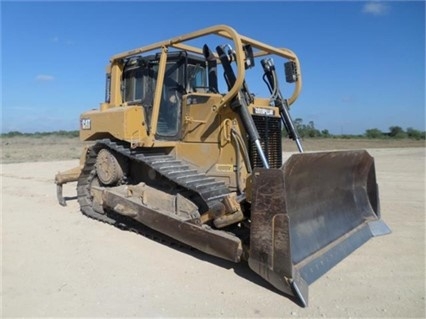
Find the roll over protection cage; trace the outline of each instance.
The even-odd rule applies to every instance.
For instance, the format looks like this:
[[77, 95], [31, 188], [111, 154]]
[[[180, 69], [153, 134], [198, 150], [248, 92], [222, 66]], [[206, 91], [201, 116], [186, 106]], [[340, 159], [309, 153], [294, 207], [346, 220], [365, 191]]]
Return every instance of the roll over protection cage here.
[[[295, 84], [292, 94], [287, 100], [289, 107], [297, 99], [300, 93], [302, 85], [302, 78], [300, 64], [298, 58], [293, 51], [286, 48], [277, 48], [272, 46], [239, 34], [231, 27], [224, 25], [218, 25], [203, 29], [164, 41], [120, 53], [111, 57], [110, 63], [107, 67], [107, 72], [111, 77], [109, 107], [120, 106], [121, 100], [120, 80], [123, 69], [122, 60], [137, 55], [158, 49], [161, 49], [160, 68], [164, 68], [166, 61], [165, 57], [169, 47], [198, 54], [204, 56], [203, 47], [199, 48], [185, 43], [185, 42], [210, 35], [216, 35], [232, 41], [232, 46], [235, 51], [236, 72], [235, 77], [235, 82], [229, 90], [222, 98], [216, 107], [219, 108], [231, 102], [233, 98], [237, 95], [245, 80], [245, 63], [246, 54], [244, 48], [245, 45], [249, 45], [254, 49], [253, 54], [254, 58], [271, 55], [276, 55], [293, 62], [297, 73]], [[157, 78], [157, 86], [161, 88], [164, 79]], [[218, 59], [220, 59], [216, 53], [210, 52]], [[159, 70], [159, 77], [161, 77], [163, 73]], [[159, 103], [159, 99], [153, 102], [155, 107], [155, 103]]]

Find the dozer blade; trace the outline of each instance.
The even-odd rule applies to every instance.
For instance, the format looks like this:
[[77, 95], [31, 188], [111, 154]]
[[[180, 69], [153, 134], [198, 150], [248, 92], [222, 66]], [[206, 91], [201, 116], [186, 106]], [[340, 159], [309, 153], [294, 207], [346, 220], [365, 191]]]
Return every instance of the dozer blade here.
[[253, 196], [251, 218], [251, 231], [249, 267], [256, 272], [278, 289], [297, 298], [302, 305], [306, 307], [308, 300], [308, 286], [339, 262], [372, 237], [389, 233], [390, 229], [380, 219], [379, 199], [375, 173], [374, 159], [365, 151], [344, 151], [340, 152], [305, 153], [292, 155], [280, 169], [255, 169], [253, 180]]

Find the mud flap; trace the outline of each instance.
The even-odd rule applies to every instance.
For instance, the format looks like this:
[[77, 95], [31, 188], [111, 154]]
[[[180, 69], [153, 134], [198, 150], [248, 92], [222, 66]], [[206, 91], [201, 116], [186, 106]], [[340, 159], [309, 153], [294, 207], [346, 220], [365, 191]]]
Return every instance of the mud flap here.
[[292, 155], [280, 169], [255, 169], [253, 180], [253, 196], [251, 216], [251, 231], [249, 267], [281, 291], [297, 298], [304, 307], [308, 304], [308, 286], [373, 236], [388, 234], [390, 230], [380, 218], [379, 196], [375, 173], [374, 159], [365, 151], [344, 151], [340, 152], [305, 153]]

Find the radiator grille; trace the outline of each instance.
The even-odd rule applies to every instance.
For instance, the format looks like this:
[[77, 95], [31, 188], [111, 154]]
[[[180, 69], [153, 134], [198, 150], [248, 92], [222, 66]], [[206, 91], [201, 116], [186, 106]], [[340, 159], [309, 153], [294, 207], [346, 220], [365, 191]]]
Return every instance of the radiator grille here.
[[[281, 123], [280, 118], [276, 118], [272, 117], [264, 116], [253, 115], [253, 119], [260, 136], [260, 140], [262, 148], [268, 161], [270, 168], [280, 168], [282, 165], [282, 153], [281, 130]], [[261, 159], [257, 151], [257, 149], [254, 143], [251, 143], [249, 148], [250, 156], [251, 163], [253, 168], [259, 167], [263, 167]]]

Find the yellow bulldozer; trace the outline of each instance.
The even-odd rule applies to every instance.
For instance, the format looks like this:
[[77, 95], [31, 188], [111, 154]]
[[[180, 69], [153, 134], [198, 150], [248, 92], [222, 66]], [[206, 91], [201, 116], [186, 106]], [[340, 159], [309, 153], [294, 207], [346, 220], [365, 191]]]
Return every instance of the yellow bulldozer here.
[[[289, 49], [275, 47], [239, 34], [230, 26], [218, 25], [115, 55], [107, 66], [105, 100], [98, 109], [88, 111], [80, 115], [80, 138], [85, 144], [79, 167], [55, 175], [59, 204], [66, 205], [62, 192], [63, 184], [77, 181], [77, 197], [82, 213], [94, 219], [113, 224], [126, 220], [139, 223], [205, 253], [235, 262], [246, 261], [251, 269], [279, 290], [306, 306], [308, 301], [308, 286], [327, 271], [372, 237], [389, 233], [389, 229], [381, 219], [374, 160], [365, 150], [321, 152], [304, 152], [299, 135], [290, 115], [290, 107], [298, 98], [302, 85], [301, 67], [297, 56]], [[284, 129], [300, 150], [283, 162], [282, 139]], [[250, 82], [259, 91], [259, 82], [268, 94], [261, 98], [249, 90]], [[284, 97], [279, 84], [282, 72], [291, 95]]]

